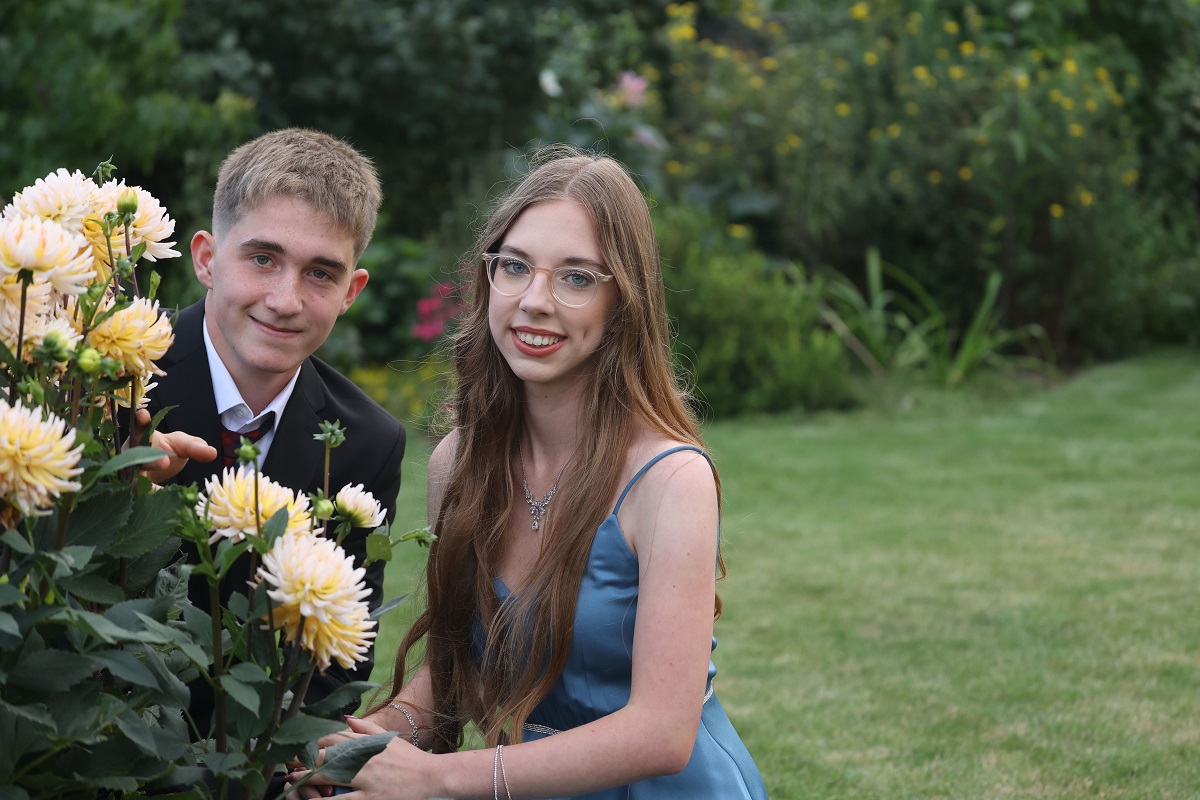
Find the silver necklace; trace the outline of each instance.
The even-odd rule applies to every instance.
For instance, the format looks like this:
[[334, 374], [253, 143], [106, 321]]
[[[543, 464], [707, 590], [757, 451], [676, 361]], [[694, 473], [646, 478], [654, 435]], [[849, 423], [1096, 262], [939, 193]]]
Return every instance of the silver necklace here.
[[523, 459], [523, 451], [519, 443], [519, 456], [522, 473], [522, 482], [525, 499], [528, 505], [533, 518], [532, 527], [533, 532], [539, 530], [541, 521], [549, 504], [555, 495], [561, 478], [570, 459], [564, 464], [547, 495], [539, 501], [534, 499], [530, 491], [527, 481], [525, 465]]

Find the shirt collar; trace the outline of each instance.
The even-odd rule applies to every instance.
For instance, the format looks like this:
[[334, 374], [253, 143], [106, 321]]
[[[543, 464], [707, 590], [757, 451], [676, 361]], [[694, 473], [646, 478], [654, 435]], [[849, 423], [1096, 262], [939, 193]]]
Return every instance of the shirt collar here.
[[202, 325], [202, 332], [207, 354], [216, 405], [222, 426], [230, 430], [243, 432], [257, 428], [268, 412], [275, 412], [276, 428], [295, 386], [300, 372], [298, 368], [290, 380], [269, 404], [258, 415], [253, 415], [250, 408], [243, 398], [226, 366], [215, 349], [205, 321]]

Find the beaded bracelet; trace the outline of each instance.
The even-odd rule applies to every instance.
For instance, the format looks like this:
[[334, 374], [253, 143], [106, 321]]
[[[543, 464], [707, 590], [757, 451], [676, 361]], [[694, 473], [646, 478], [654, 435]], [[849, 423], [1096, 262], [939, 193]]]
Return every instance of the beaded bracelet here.
[[420, 744], [418, 727], [413, 717], [408, 710], [399, 704], [394, 702], [390, 702], [386, 705], [401, 712], [409, 723], [412, 729], [411, 744], [420, 750]]

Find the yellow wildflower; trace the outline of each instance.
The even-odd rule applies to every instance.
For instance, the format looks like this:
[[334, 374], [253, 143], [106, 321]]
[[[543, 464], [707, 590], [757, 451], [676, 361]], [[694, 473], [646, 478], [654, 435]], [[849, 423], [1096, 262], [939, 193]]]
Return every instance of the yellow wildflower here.
[[1060, 218], [1064, 215], [1065, 211], [1064, 207], [1060, 204], [1056, 203], [1052, 203], [1049, 207], [1049, 212], [1052, 217], [1056, 218]]
[[958, 23], [953, 20], [947, 20], [943, 25], [943, 30], [949, 35], [957, 35], [960, 29]]
[[1121, 178], [1122, 183], [1128, 186], [1134, 185], [1139, 179], [1139, 172], [1135, 169], [1129, 169], [1122, 173]]
[[968, 166], [961, 166], [958, 171], [957, 174], [960, 180], [967, 182], [973, 178], [973, 170]]
[[775, 71], [778, 67], [778, 62], [776, 58], [769, 56], [760, 59], [760, 67], [766, 71]]
[[908, 15], [906, 22], [906, 29], [910, 35], [916, 35], [920, 30], [923, 18], [919, 12], [913, 12]]
[[742, 18], [742, 22], [749, 28], [756, 30], [761, 28], [763, 24], [762, 18], [756, 15], [747, 15]]
[[694, 148], [698, 154], [705, 155], [711, 151], [711, 143], [706, 140], [700, 140], [695, 143]]
[[795, 133], [789, 133], [785, 138], [785, 142], [792, 148], [798, 148], [803, 145], [803, 141], [801, 137]]
[[911, 116], [917, 116], [920, 110], [918, 104], [912, 101], [908, 101], [905, 105], [906, 114], [907, 113]]
[[879, 57], [874, 51], [868, 51], [863, 54], [863, 62], [869, 66], [876, 66], [879, 62]]
[[668, 173], [672, 175], [680, 175], [683, 171], [683, 165], [679, 162], [675, 160], [668, 160], [665, 165], [665, 168]]
[[852, 18], [859, 21], [864, 21], [868, 19], [870, 10], [868, 3], [864, 2], [858, 2], [851, 6], [849, 10], [849, 13]]
[[964, 41], [959, 43], [959, 51], [965, 56], [972, 56], [976, 51], [976, 45], [971, 41]]
[[[257, 535], [264, 524], [281, 509], [287, 509], [286, 535], [291, 536], [309, 533], [311, 517], [308, 498], [256, 473], [252, 465], [243, 465], [238, 467], [229, 467], [206, 481], [204, 491], [195, 507], [197, 515], [210, 521], [212, 533], [210, 544], [224, 537], [240, 543], [247, 535]], [[257, 504], [255, 502], [255, 484], [257, 480]]]
[[79, 462], [84, 445], [75, 445], [76, 432], [65, 420], [54, 416], [44, 420], [39, 410], [27, 408], [19, 403], [12, 405], [0, 400], [0, 499], [24, 516], [44, 516], [55, 499], [63, 493], [78, 491], [82, 485], [73, 479], [82, 472]]
[[724, 45], [717, 45], [712, 49], [712, 53], [715, 58], [722, 59], [728, 58], [730, 54], [730, 50], [728, 46]]
[[668, 39], [674, 42], [694, 41], [696, 37], [696, 30], [692, 25], [686, 24], [668, 26], [667, 32]]
[[748, 85], [753, 89], [759, 89], [764, 88], [765, 82], [761, 75], [753, 75], [748, 80]]
[[1053, 103], [1058, 103], [1062, 100], [1063, 95], [1061, 91], [1057, 89], [1053, 89], [1048, 93], [1048, 97]]
[[1098, 102], [1093, 98], [1088, 98], [1085, 102], [1085, 106], [1089, 112], [1095, 113], [1098, 109]]
[[1104, 83], [1110, 82], [1111, 76], [1108, 70], [1102, 67], [1099, 67], [1095, 69], [1094, 73], [1097, 79]]
[[268, 597], [277, 604], [271, 618], [288, 641], [296, 642], [311, 655], [322, 672], [335, 660], [346, 669], [365, 659], [371, 640], [376, 636], [376, 622], [370, 619], [367, 601], [370, 591], [365, 585], [363, 568], [355, 568], [353, 561], [336, 543], [324, 537], [309, 534], [298, 536], [281, 536], [265, 556], [256, 575], [272, 587], [267, 592]]
[[1022, 72], [1015, 75], [1014, 80], [1018, 88], [1023, 90], [1028, 88], [1030, 84], [1030, 78], [1028, 74]]
[[840, 102], [835, 105], [835, 111], [839, 117], [848, 117], [852, 112], [852, 108], [847, 102]]
[[1095, 195], [1080, 185], [1077, 189], [1077, 194], [1081, 205], [1085, 207], [1091, 206], [1095, 200]]
[[747, 226], [740, 224], [731, 224], [727, 226], [727, 234], [733, 238], [746, 238], [749, 233]]
[[887, 126], [886, 131], [887, 135], [891, 138], [898, 138], [902, 132], [902, 126], [898, 123], [893, 122]]
[[1078, 73], [1078, 64], [1073, 58], [1068, 58], [1063, 60], [1063, 66], [1064, 70], [1067, 74], [1074, 75]]
[[930, 77], [930, 70], [925, 66], [920, 65], [913, 67], [912, 72], [915, 79], [923, 82]]
[[932, 184], [936, 185], [941, 183], [943, 179], [942, 173], [938, 170], [934, 169], [929, 171], [927, 174], [927, 180]]
[[953, 80], [962, 80], [966, 75], [966, 70], [962, 66], [954, 65], [949, 68], [948, 73]]
[[1084, 136], [1085, 131], [1082, 125], [1075, 123], [1068, 124], [1068, 131], [1069, 135], [1075, 138], [1080, 138]]

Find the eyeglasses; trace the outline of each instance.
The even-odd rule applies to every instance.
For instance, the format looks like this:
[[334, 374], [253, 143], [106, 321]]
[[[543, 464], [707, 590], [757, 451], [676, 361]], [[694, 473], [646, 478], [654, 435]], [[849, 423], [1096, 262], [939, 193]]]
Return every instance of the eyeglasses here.
[[551, 294], [562, 305], [575, 308], [586, 305], [594, 298], [601, 283], [613, 280], [613, 276], [598, 273], [584, 267], [566, 266], [550, 269], [540, 269], [532, 266], [524, 260], [513, 255], [492, 253], [482, 255], [490, 284], [499, 294], [510, 297], [522, 294], [529, 289], [536, 271], [549, 272], [551, 277], [549, 283]]

